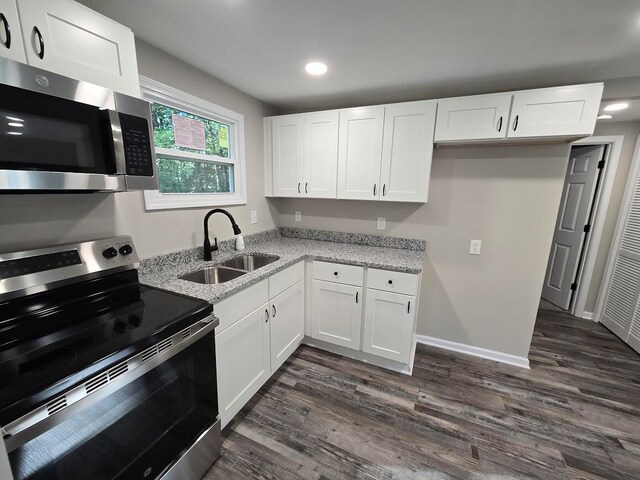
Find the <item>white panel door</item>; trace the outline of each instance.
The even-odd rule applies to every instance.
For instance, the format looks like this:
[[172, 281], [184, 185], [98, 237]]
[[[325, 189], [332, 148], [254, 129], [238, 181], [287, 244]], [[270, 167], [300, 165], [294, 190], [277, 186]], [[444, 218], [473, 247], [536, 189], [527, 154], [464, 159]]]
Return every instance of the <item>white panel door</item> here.
[[495, 94], [443, 99], [439, 100], [436, 123], [435, 142], [450, 142], [476, 140], [503, 139], [506, 134], [512, 97], [511, 93]]
[[424, 101], [386, 106], [384, 127], [381, 178], [382, 187], [380, 199], [388, 201], [426, 202], [428, 197], [428, 191], [431, 169], [434, 129], [436, 115], [437, 101]]
[[334, 111], [305, 114], [304, 119], [304, 183], [303, 192], [305, 197], [320, 198], [336, 198], [338, 154], [338, 112]]
[[280, 197], [297, 197], [302, 196], [303, 144], [303, 119], [300, 114], [272, 118], [272, 128], [273, 196]]
[[15, 61], [26, 63], [26, 57], [18, 15], [15, 0], [0, 0], [0, 56]]
[[[635, 165], [631, 172], [629, 182], [622, 207], [609, 261], [613, 266], [607, 266], [602, 306], [598, 309], [601, 314], [596, 318], [617, 335], [625, 340], [640, 352], [640, 314], [639, 310], [640, 292], [640, 165]], [[640, 155], [640, 139], [636, 148], [636, 156]]]
[[296, 349], [304, 337], [304, 279], [288, 289], [271, 300], [270, 340], [271, 356], [271, 373], [275, 372], [287, 359]]
[[586, 136], [593, 134], [603, 91], [603, 84], [588, 84], [553, 88], [549, 88], [515, 92], [507, 136], [509, 138], [543, 137]]
[[588, 223], [596, 188], [597, 178], [599, 170], [598, 165], [604, 156], [604, 146], [594, 146], [572, 147], [560, 205], [542, 293], [542, 298], [566, 310], [569, 309], [573, 292], [572, 285], [576, 277], [585, 237], [584, 227]]
[[341, 111], [339, 117], [338, 183], [338, 199], [356, 199], [365, 200], [378, 199], [381, 193], [380, 178], [384, 114], [385, 107], [381, 106], [348, 109]]
[[362, 288], [318, 280], [314, 280], [313, 286], [312, 309], [312, 337], [324, 341], [356, 350], [360, 349], [361, 326], [362, 320]]
[[28, 64], [73, 78], [104, 86], [129, 95], [140, 97], [140, 91], [134, 37], [131, 30], [99, 14], [84, 6], [69, 0], [49, 0], [45, 2], [29, 0], [17, 0]]
[[415, 317], [415, 296], [386, 292], [367, 288], [364, 320], [363, 351], [375, 355], [407, 364], [410, 362], [413, 340]]
[[270, 375], [270, 359], [268, 313], [269, 304], [265, 304], [216, 336], [216, 360], [219, 407], [222, 425], [226, 425], [242, 408], [267, 380]]

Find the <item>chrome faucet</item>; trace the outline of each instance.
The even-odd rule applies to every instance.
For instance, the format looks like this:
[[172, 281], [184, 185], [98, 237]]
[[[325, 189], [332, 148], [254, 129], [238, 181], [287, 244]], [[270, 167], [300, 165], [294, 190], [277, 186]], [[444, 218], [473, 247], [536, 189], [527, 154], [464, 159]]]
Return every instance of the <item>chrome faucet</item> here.
[[205, 215], [204, 220], [204, 260], [208, 261], [212, 259], [212, 251], [218, 251], [217, 237], [214, 237], [214, 244], [212, 248], [209, 239], [208, 223], [210, 216], [216, 213], [222, 213], [228, 217], [232, 225], [235, 236], [241, 234], [241, 231], [232, 215], [227, 211], [223, 209], [218, 208], [210, 211]]

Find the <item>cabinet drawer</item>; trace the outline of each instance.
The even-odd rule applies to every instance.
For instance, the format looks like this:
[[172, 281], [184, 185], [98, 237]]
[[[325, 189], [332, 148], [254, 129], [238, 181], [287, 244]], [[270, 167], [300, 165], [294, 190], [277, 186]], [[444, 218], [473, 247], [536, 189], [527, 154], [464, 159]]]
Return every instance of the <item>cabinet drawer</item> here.
[[268, 281], [264, 280], [232, 296], [225, 299], [214, 305], [214, 315], [219, 318], [220, 323], [216, 330], [216, 334], [220, 333], [262, 305], [268, 302]]
[[272, 299], [300, 281], [304, 279], [304, 261], [301, 261], [288, 268], [275, 274], [268, 279], [269, 283], [269, 298]]
[[313, 264], [313, 278], [315, 279], [357, 286], [363, 286], [364, 281], [364, 271], [363, 267], [316, 261]]
[[384, 291], [406, 294], [407, 295], [416, 295], [418, 288], [418, 275], [400, 272], [389, 271], [377, 269], [368, 269], [367, 288], [371, 288]]

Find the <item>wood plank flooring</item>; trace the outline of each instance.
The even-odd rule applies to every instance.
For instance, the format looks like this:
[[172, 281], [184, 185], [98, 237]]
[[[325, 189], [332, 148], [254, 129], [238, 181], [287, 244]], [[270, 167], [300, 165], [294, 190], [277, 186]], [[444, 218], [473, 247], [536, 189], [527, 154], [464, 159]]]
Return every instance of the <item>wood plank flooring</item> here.
[[209, 479], [463, 479], [486, 480], [527, 479], [561, 480], [640, 479], [640, 356], [600, 325], [556, 312], [540, 310], [530, 354], [531, 371], [418, 345], [413, 377], [408, 377], [302, 345], [223, 432], [222, 456], [204, 478]]

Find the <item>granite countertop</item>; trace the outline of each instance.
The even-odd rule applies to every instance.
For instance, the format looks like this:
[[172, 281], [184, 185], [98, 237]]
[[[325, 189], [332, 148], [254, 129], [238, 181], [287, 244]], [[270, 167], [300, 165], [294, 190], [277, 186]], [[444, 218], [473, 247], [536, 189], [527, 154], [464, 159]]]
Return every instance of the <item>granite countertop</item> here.
[[[231, 242], [222, 242], [220, 252], [214, 252], [213, 260], [209, 262], [202, 260], [202, 249], [198, 248], [152, 258], [142, 262], [139, 271], [141, 283], [147, 285], [198, 298], [214, 304], [304, 259], [309, 259], [412, 273], [420, 273], [422, 269], [425, 251], [347, 243], [306, 238], [294, 238], [277, 235], [266, 235], [248, 242], [245, 251], [239, 252], [231, 247]], [[218, 264], [240, 254], [252, 253], [268, 254], [280, 257], [277, 261], [224, 283], [213, 285], [197, 283], [179, 279], [180, 275]], [[347, 242], [351, 239], [345, 238]]]

